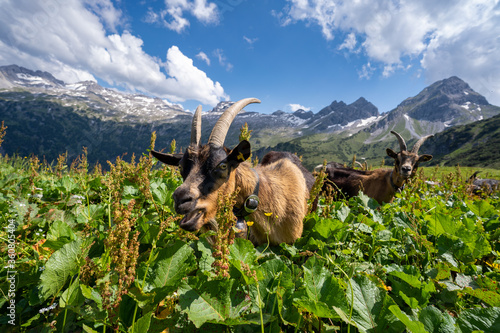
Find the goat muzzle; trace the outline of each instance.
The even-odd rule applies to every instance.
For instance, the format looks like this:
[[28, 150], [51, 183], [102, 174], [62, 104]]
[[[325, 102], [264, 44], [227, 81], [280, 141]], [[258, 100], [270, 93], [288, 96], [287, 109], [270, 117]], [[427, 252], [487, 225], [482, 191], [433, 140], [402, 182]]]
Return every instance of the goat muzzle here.
[[204, 210], [195, 210], [185, 215], [181, 221], [179, 222], [179, 226], [183, 229], [187, 231], [196, 231], [200, 229], [203, 225], [202, 221], [205, 215]]

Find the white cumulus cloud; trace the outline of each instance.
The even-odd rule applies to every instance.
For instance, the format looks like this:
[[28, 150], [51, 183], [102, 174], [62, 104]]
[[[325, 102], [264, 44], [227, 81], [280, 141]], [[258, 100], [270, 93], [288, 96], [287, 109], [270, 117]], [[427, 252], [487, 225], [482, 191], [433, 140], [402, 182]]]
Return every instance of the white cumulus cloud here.
[[205, 73], [194, 66], [192, 60], [185, 56], [175, 45], [167, 51], [165, 62], [149, 55], [143, 50], [143, 40], [125, 30], [121, 33], [116, 32], [123, 19], [119, 10], [114, 9], [110, 1], [49, 0], [42, 2], [35, 2], [28, 0], [3, 0], [0, 15], [0, 65], [15, 64], [32, 69], [48, 71], [58, 78], [67, 82], [101, 79], [111, 85], [125, 87], [130, 91], [150, 94], [177, 102], [193, 99], [206, 104], [215, 105], [219, 100], [228, 98], [220, 84], [212, 81]]
[[179, 33], [185, 30], [190, 25], [189, 20], [185, 17], [186, 13], [191, 15], [200, 21], [206, 24], [214, 24], [218, 23], [219, 17], [217, 6], [215, 3], [204, 0], [196, 0], [192, 1], [186, 0], [165, 0], [165, 8], [162, 12], [161, 16], [166, 27]]
[[292, 112], [294, 112], [301, 109], [305, 111], [310, 111], [311, 109], [310, 107], [306, 107], [302, 105], [298, 104], [294, 104], [292, 103], [287, 105], [287, 109], [291, 111]]
[[382, 76], [388, 76], [398, 70], [408, 69], [408, 63], [417, 60], [424, 71], [425, 76], [429, 82], [456, 75], [468, 82], [473, 87], [496, 104], [500, 104], [500, 62], [497, 57], [500, 52], [500, 0], [468, 0], [446, 1], [423, 0], [419, 1], [401, 0], [363, 0], [351, 1], [329, 0], [288, 0], [288, 5], [280, 12], [274, 14], [284, 26], [299, 22], [319, 26], [325, 39], [332, 42], [336, 35], [350, 34], [340, 45], [339, 49], [355, 52], [360, 50], [353, 43], [358, 42], [363, 52], [371, 61], [371, 65], [366, 65], [359, 74], [364, 77], [371, 76], [372, 68], [378, 64], [383, 70]]

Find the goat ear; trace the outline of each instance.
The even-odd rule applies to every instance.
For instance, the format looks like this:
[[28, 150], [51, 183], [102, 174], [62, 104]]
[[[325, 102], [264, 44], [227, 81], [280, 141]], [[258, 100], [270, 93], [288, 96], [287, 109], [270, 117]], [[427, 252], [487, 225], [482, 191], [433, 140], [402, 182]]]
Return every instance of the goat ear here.
[[243, 162], [250, 157], [251, 150], [249, 141], [243, 140], [231, 151], [225, 159], [221, 161], [215, 169], [213, 175], [216, 178], [227, 178], [230, 172], [239, 166], [239, 164]]
[[230, 152], [226, 159], [231, 164], [235, 165], [235, 167], [240, 163], [245, 161], [250, 157], [251, 153], [251, 148], [250, 144], [247, 140], [243, 140]]
[[425, 162], [429, 161], [434, 157], [431, 155], [425, 154], [420, 156], [419, 157], [418, 162]]
[[161, 162], [168, 165], [174, 166], [178, 166], [180, 161], [182, 158], [184, 154], [169, 154], [161, 153], [153, 150], [152, 149], [151, 154]]
[[250, 146], [250, 142], [246, 141], [248, 140], [243, 140], [235, 147], [233, 149], [226, 158], [227, 163], [228, 163], [231, 168], [236, 168], [241, 162], [245, 162], [250, 156], [252, 152], [252, 148]]
[[391, 149], [389, 148], [387, 148], [386, 151], [387, 155], [395, 159], [397, 159], [397, 153]]

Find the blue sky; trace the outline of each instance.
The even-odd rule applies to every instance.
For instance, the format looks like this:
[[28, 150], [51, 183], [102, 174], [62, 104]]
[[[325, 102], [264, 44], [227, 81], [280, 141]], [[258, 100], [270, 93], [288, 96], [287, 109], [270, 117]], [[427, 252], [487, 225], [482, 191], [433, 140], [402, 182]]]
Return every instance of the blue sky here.
[[123, 91], [138, 92], [160, 97], [191, 110], [201, 103], [206, 111], [222, 100], [236, 100], [247, 97], [258, 97], [263, 103], [246, 108], [268, 114], [277, 110], [293, 111], [300, 108], [317, 112], [335, 100], [351, 103], [362, 96], [378, 107], [380, 112], [390, 111], [406, 98], [415, 95], [432, 82], [456, 75], [463, 79], [495, 105], [500, 105], [500, 7], [499, 0], [410, 1], [406, 0], [369, 0], [347, 1], [323, 0], [216, 0], [172, 0], [144, 1], [78, 0], [0, 0], [0, 65], [17, 64], [28, 68], [48, 71], [68, 83], [89, 79]]

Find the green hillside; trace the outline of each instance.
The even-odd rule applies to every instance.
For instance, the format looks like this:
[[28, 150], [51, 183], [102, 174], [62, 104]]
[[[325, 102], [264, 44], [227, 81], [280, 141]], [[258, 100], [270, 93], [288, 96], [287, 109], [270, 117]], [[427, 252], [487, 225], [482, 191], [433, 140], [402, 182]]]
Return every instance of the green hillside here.
[[[320, 134], [301, 137], [269, 148], [260, 150], [260, 156], [270, 150], [284, 150], [294, 152], [302, 157], [304, 165], [310, 169], [326, 160], [350, 164], [354, 156], [359, 161], [365, 161], [373, 167], [377, 167], [384, 163], [392, 164], [391, 159], [385, 153], [385, 148], [400, 149], [395, 137], [385, 132], [381, 133], [374, 137], [370, 137], [370, 133], [366, 129], [351, 136], [339, 134]], [[500, 115], [488, 119], [461, 126], [453, 127], [438, 134], [424, 143], [419, 152], [434, 155], [433, 160], [427, 165], [460, 166], [475, 166], [495, 168], [500, 168]], [[403, 124], [397, 123], [394, 129], [407, 138], [409, 134], [405, 129]], [[407, 140], [408, 147], [412, 147], [416, 139]], [[386, 141], [389, 137], [393, 141]]]
[[446, 165], [451, 166], [459, 164], [465, 166], [478, 166], [485, 167], [500, 168], [500, 116], [496, 116], [491, 118], [466, 125], [454, 127], [438, 134], [423, 145], [422, 149], [434, 155], [434, 159], [429, 163], [432, 165]]

